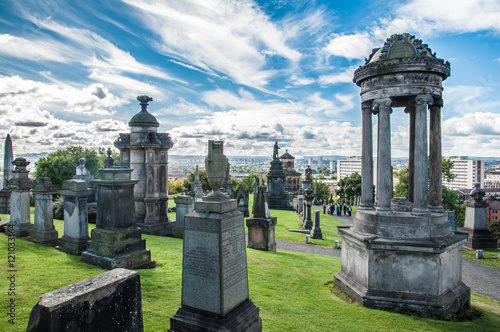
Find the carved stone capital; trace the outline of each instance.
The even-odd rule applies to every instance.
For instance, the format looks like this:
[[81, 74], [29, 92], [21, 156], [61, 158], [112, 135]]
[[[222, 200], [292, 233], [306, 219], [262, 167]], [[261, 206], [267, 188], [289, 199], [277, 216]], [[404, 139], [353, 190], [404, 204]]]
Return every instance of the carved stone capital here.
[[431, 95], [423, 94], [421, 95], [417, 95], [414, 100], [415, 101], [415, 105], [418, 106], [426, 104], [427, 105], [433, 105], [434, 101], [434, 99]]
[[375, 99], [373, 102], [373, 113], [375, 114], [379, 113], [379, 111], [383, 110], [387, 110], [391, 113], [392, 113], [392, 109], [391, 106], [392, 102], [391, 98], [381, 98], [379, 99]]
[[370, 102], [365, 102], [363, 103], [362, 104], [362, 114], [366, 114], [367, 113], [371, 114], [373, 111], [372, 103]]

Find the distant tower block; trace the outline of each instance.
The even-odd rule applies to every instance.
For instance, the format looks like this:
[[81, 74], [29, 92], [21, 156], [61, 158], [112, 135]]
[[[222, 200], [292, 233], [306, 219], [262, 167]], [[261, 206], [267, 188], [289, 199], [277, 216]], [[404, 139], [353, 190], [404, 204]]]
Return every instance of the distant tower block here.
[[[382, 47], [374, 50], [364, 65], [354, 72], [354, 81], [361, 89], [362, 135], [362, 165], [361, 202], [352, 226], [337, 226], [342, 237], [342, 269], [335, 277], [335, 285], [364, 306], [385, 309], [401, 309], [429, 313], [446, 318], [470, 305], [470, 289], [462, 281], [462, 245], [467, 241], [467, 233], [452, 231], [442, 204], [441, 108], [442, 104], [442, 83], [450, 74], [450, 63], [436, 57], [427, 45], [407, 33], [392, 35]], [[409, 117], [409, 200], [398, 198], [392, 199], [391, 138], [390, 118], [394, 107], [404, 107]], [[373, 147], [372, 118], [374, 114], [378, 117], [376, 202], [373, 193]]]
[[147, 111], [147, 105], [153, 98], [146, 96], [136, 97], [141, 105], [141, 111], [133, 116], [129, 123], [131, 130], [130, 134], [122, 132], [114, 144], [120, 151], [120, 165], [132, 169], [132, 179], [140, 181], [134, 186], [134, 195], [137, 226], [141, 227], [142, 233], [157, 235], [172, 235], [175, 223], [170, 221], [168, 215], [168, 150], [172, 148], [173, 143], [168, 133], [157, 133], [159, 124], [156, 118]]
[[318, 169], [322, 167], [323, 167], [323, 157], [318, 157]]

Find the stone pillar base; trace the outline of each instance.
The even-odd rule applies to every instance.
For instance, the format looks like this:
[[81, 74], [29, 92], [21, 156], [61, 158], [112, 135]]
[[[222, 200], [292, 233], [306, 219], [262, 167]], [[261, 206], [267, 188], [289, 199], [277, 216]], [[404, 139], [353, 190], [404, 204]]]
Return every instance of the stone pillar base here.
[[[13, 227], [7, 225], [6, 229], [10, 228], [14, 230], [14, 233], [10, 233], [7, 235], [13, 236], [17, 238], [22, 237], [26, 237], [30, 235], [30, 231], [33, 227], [33, 224], [29, 223], [19, 223], [14, 225]], [[13, 223], [8, 223], [11, 224]]]
[[141, 230], [135, 227], [123, 229], [94, 229], [91, 233], [91, 240], [88, 241], [87, 250], [82, 253], [82, 260], [106, 269], [112, 269], [121, 267], [131, 269], [151, 268], [156, 266], [155, 261], [151, 260], [151, 251], [146, 249], [146, 241], [141, 238]]
[[271, 217], [267, 219], [259, 218], [247, 218], [246, 223], [248, 230], [248, 243], [247, 247], [249, 248], [267, 251], [276, 251], [275, 232], [275, 226], [277, 222], [277, 217]]
[[87, 243], [90, 238], [82, 239], [73, 238], [65, 236], [63, 236], [63, 237], [59, 239], [59, 243], [56, 247], [56, 249], [65, 252], [69, 254], [74, 255], [80, 256], [87, 248]]
[[364, 306], [379, 309], [401, 310], [427, 313], [444, 318], [449, 317], [470, 305], [470, 289], [462, 281], [462, 245], [466, 240], [466, 234], [458, 232], [444, 238], [430, 240], [408, 240], [383, 238], [372, 235], [357, 232], [349, 226], [339, 227], [339, 232], [342, 236], [342, 264], [341, 271], [335, 275], [334, 283], [336, 288], [346, 293], [352, 298]]
[[467, 228], [461, 228], [460, 231], [469, 233], [468, 239], [466, 244], [464, 244], [464, 248], [471, 250], [482, 249], [497, 249], [498, 243], [497, 238], [493, 235], [489, 229], [481, 230], [474, 230]]
[[174, 222], [160, 222], [158, 223], [153, 223], [149, 224], [145, 223], [137, 223], [136, 225], [140, 228], [142, 233], [145, 234], [161, 236], [173, 236], [176, 223]]
[[207, 314], [193, 309], [180, 307], [176, 314], [170, 318], [170, 327], [169, 332], [192, 331], [203, 331], [207, 332], [226, 331], [257, 332], [262, 331], [262, 321], [259, 315], [259, 308], [253, 304], [252, 300], [248, 300], [224, 317]]
[[312, 239], [318, 239], [322, 240], [323, 238], [321, 229], [318, 227], [313, 227], [310, 234]]
[[41, 230], [33, 227], [30, 231], [30, 236], [29, 240], [33, 242], [40, 243], [52, 246], [54, 246], [58, 245], [58, 233], [55, 229], [55, 228], [51, 230]]

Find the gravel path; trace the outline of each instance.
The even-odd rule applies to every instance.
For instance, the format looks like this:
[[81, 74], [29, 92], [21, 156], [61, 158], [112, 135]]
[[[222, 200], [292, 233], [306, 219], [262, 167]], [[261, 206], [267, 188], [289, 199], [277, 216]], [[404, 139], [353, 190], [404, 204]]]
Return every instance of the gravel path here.
[[[493, 267], [487, 267], [476, 263], [472, 260], [464, 259], [462, 265], [462, 279], [465, 284], [470, 287], [472, 292], [479, 294], [500, 302], [500, 269]], [[276, 240], [277, 249], [325, 255], [336, 257], [341, 257], [341, 250], [339, 249], [324, 248], [311, 245]], [[352, 218], [355, 216], [350, 217], [342, 215], [338, 216], [334, 215], [335, 218], [346, 225], [352, 225]]]

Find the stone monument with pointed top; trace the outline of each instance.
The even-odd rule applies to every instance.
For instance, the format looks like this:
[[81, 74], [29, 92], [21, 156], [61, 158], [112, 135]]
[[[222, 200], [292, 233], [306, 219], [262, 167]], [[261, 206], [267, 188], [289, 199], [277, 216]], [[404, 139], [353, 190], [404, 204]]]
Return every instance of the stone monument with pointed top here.
[[249, 298], [246, 254], [243, 215], [237, 209], [236, 201], [220, 191], [226, 174], [227, 160], [223, 152], [223, 142], [209, 140], [208, 145], [208, 154], [205, 159], [208, 183], [212, 189], [211, 193], [199, 200], [195, 201], [195, 210], [185, 217], [185, 223], [183, 249], [182, 297], [181, 306], [175, 315], [170, 318], [170, 331], [262, 331], [262, 323], [258, 309]]
[[13, 173], [14, 167], [12, 163], [13, 161], [13, 154], [12, 141], [9, 133], [5, 138], [4, 153], [3, 175], [2, 188], [0, 191], [0, 213], [9, 214], [10, 210], [11, 192], [8, 186], [8, 181], [13, 178]]
[[253, 210], [253, 216], [246, 219], [246, 224], [248, 231], [248, 248], [249, 248], [267, 251], [276, 251], [275, 230], [275, 226], [277, 222], [277, 217], [273, 217], [270, 215], [267, 201], [267, 195], [266, 188], [261, 184], [254, 193]]
[[279, 147], [276, 141], [273, 150], [273, 159], [270, 163], [271, 165], [269, 173], [267, 175], [267, 179], [269, 198], [268, 204], [270, 209], [290, 210], [294, 210], [293, 206], [290, 202], [288, 193], [286, 191], [286, 173], [283, 168], [283, 165], [281, 161], [278, 156]]

